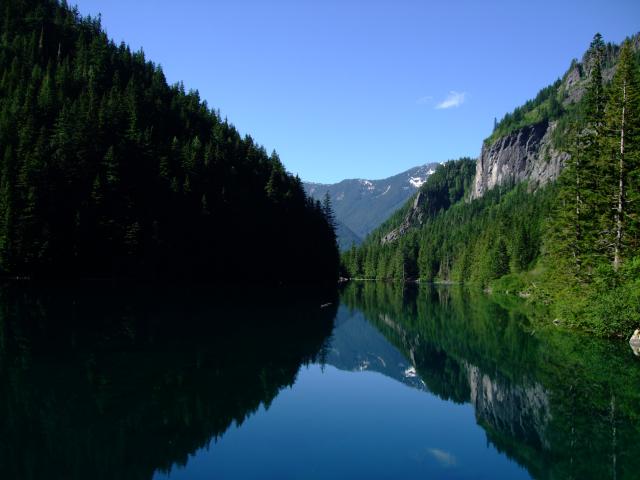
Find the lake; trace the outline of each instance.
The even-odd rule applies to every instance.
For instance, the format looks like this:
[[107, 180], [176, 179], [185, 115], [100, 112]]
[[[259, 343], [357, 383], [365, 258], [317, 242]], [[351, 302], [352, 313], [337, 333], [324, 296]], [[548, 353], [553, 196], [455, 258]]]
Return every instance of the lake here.
[[465, 479], [627, 479], [640, 478], [640, 361], [624, 341], [604, 341], [539, 325], [533, 320], [538, 313], [517, 299], [489, 296], [459, 287], [403, 286], [367, 282], [350, 284], [340, 291], [250, 289], [220, 292], [210, 287], [134, 286], [94, 285], [49, 288], [13, 284], [0, 289], [0, 478], [7, 479], [391, 479], [404, 478]]

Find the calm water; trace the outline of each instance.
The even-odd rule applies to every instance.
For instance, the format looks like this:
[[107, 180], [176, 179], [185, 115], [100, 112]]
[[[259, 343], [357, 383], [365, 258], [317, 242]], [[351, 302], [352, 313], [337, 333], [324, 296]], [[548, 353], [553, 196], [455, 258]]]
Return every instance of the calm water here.
[[16, 286], [0, 289], [0, 478], [5, 479], [360, 479], [434, 478], [451, 479], [619, 479], [640, 477], [640, 362], [624, 342], [608, 342], [532, 328], [523, 303], [471, 293], [455, 287], [403, 289], [383, 284], [350, 284], [342, 293], [255, 291], [215, 294], [209, 289], [87, 287], [50, 289]]

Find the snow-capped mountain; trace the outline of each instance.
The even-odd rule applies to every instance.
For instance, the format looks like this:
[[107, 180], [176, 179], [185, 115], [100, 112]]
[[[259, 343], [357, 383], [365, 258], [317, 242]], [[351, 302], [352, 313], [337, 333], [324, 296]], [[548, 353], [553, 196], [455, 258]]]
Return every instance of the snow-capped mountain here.
[[349, 248], [352, 243], [359, 243], [369, 233], [383, 222], [399, 208], [419, 189], [438, 166], [438, 162], [411, 168], [406, 171], [388, 178], [379, 180], [357, 179], [349, 179], [333, 184], [325, 184], [305, 182], [304, 186], [308, 195], [318, 200], [322, 200], [326, 192], [329, 192], [338, 225], [339, 244], [342, 249]]

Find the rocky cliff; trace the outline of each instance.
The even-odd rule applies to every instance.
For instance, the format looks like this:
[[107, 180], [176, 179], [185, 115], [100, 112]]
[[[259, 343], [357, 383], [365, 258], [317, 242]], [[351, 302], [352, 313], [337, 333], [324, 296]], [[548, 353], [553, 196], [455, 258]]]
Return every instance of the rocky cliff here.
[[[556, 179], [569, 157], [567, 153], [555, 149], [551, 138], [559, 122], [544, 120], [516, 130], [489, 143], [485, 142], [477, 162], [476, 175], [470, 194], [470, 200], [482, 197], [488, 190], [500, 185], [513, 185], [522, 181], [528, 181], [532, 190]], [[563, 76], [555, 96], [565, 109], [569, 108], [580, 101], [585, 93], [588, 81], [588, 66], [590, 62], [590, 53], [586, 52], [580, 62], [574, 58], [568, 70]], [[614, 75], [620, 47], [614, 44], [607, 44], [604, 51], [602, 76], [605, 82], [609, 82]], [[640, 55], [640, 34], [636, 34], [631, 37], [633, 49]]]
[[[397, 215], [390, 221], [386, 223], [371, 236], [378, 245], [388, 245], [398, 241], [414, 229], [422, 227], [431, 218], [463, 199], [468, 202], [483, 197], [485, 193], [498, 186], [512, 187], [525, 181], [531, 192], [557, 179], [570, 158], [568, 147], [571, 143], [567, 133], [580, 115], [580, 103], [586, 92], [589, 80], [589, 67], [592, 63], [591, 53], [587, 52], [581, 60], [574, 59], [565, 74], [554, 83], [540, 90], [536, 96], [505, 115], [501, 121], [497, 122], [491, 135], [483, 143], [479, 157], [473, 160], [473, 171], [466, 170], [445, 172], [440, 176], [441, 167], [419, 188], [419, 194], [410, 199], [401, 210], [403, 216]], [[602, 61], [602, 76], [605, 83], [611, 81], [614, 75], [621, 46], [609, 43], [605, 46]], [[640, 61], [640, 33], [631, 38], [633, 48]], [[456, 257], [457, 252], [450, 252], [445, 263]], [[429, 231], [429, 235], [438, 235], [436, 231]], [[457, 221], [451, 216], [451, 224]]]
[[423, 213], [421, 207], [425, 204], [426, 198], [422, 192], [418, 192], [414, 200], [412, 208], [407, 214], [401, 225], [398, 228], [394, 229], [384, 236], [381, 241], [382, 244], [390, 243], [395, 241], [404, 235], [412, 226], [422, 223]]
[[480, 198], [484, 193], [498, 185], [511, 185], [527, 180], [533, 189], [557, 178], [568, 157], [567, 153], [556, 150], [552, 143], [552, 134], [558, 122], [543, 122], [525, 127], [500, 138], [490, 145], [484, 144], [476, 167], [476, 174], [470, 195], [471, 199]]

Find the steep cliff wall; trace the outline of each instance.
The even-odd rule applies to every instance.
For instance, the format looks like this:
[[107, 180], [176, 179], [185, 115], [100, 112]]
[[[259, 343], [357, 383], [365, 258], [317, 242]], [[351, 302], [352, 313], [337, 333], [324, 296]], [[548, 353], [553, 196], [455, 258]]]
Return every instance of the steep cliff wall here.
[[476, 174], [470, 195], [471, 199], [480, 198], [484, 193], [498, 185], [512, 185], [525, 180], [529, 181], [532, 188], [543, 185], [557, 178], [568, 157], [567, 153], [556, 150], [552, 144], [552, 134], [558, 122], [544, 122], [525, 127], [510, 134], [500, 138], [490, 145], [484, 144], [476, 167]]
[[[374, 232], [371, 238], [380, 246], [393, 244], [416, 228], [427, 227], [427, 221], [463, 198], [468, 202], [481, 197], [496, 186], [513, 186], [526, 181], [530, 193], [557, 179], [570, 157], [567, 151], [571, 141], [567, 136], [571, 126], [580, 118], [580, 103], [585, 94], [589, 81], [589, 67], [592, 63], [591, 53], [587, 52], [580, 60], [574, 59], [563, 76], [552, 84], [540, 90], [536, 96], [506, 115], [496, 124], [492, 133], [483, 143], [480, 154], [474, 163], [474, 170], [468, 177], [457, 171], [457, 181], [450, 181], [456, 172], [440, 176], [443, 167], [439, 167], [420, 190], [420, 194], [403, 207], [403, 217], [397, 216]], [[606, 44], [602, 61], [602, 76], [605, 83], [613, 78], [621, 47], [614, 44]], [[438, 262], [448, 262], [459, 254], [456, 245], [447, 255], [438, 258]], [[631, 38], [634, 51], [640, 61], [640, 33]], [[454, 200], [450, 192], [463, 184], [465, 192]], [[451, 225], [459, 220], [452, 216], [447, 219]], [[439, 236], [437, 231], [429, 230], [428, 235]], [[446, 270], [437, 272], [437, 275], [449, 275]], [[452, 232], [450, 225], [442, 228], [448, 232]], [[453, 201], [442, 203], [442, 197]]]
[[422, 192], [418, 192], [414, 200], [413, 206], [406, 216], [401, 225], [387, 234], [381, 239], [381, 243], [384, 244], [394, 242], [404, 235], [413, 226], [422, 223], [423, 214], [421, 207], [426, 203], [426, 197]]
[[[480, 198], [484, 193], [498, 185], [511, 185], [527, 180], [532, 190], [556, 179], [569, 157], [568, 153], [555, 150], [552, 141], [552, 134], [558, 125], [558, 121], [545, 121], [526, 126], [483, 145], [477, 164], [476, 175], [470, 194], [470, 199]], [[555, 96], [565, 109], [565, 113], [581, 100], [587, 88], [590, 53], [586, 52], [581, 61], [573, 60], [568, 70], [563, 76]], [[602, 76], [605, 83], [611, 81], [615, 72], [620, 46], [612, 44], [607, 44], [604, 51]], [[640, 34], [636, 34], [631, 37], [632, 49], [640, 56]]]

